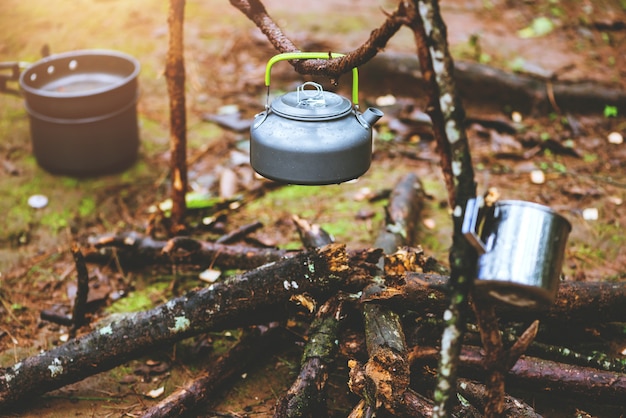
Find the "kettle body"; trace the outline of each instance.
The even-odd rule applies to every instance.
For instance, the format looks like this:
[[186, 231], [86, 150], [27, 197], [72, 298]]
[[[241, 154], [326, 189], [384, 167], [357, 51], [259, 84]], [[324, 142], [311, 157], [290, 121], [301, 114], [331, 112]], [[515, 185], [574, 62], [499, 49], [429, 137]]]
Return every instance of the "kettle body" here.
[[[322, 185], [340, 183], [360, 177], [370, 168], [372, 154], [372, 138], [373, 126], [384, 114], [379, 110], [371, 107], [361, 114], [358, 110], [358, 106], [346, 98], [332, 92], [324, 91], [318, 83], [306, 82], [297, 88], [296, 92], [290, 92], [278, 97], [262, 112], [256, 115], [250, 130], [250, 161], [253, 168], [262, 176], [275, 181], [292, 184], [311, 185]], [[303, 53], [274, 56], [275, 61], [286, 55], [294, 59], [294, 54], [301, 58]], [[269, 77], [265, 78], [269, 88]], [[354, 91], [354, 71], [353, 73], [353, 93]]]

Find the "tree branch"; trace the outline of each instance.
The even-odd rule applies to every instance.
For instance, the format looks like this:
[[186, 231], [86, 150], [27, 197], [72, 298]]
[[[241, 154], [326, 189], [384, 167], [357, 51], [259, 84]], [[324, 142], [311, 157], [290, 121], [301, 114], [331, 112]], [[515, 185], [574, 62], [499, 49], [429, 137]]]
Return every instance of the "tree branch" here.
[[284, 305], [294, 295], [308, 292], [312, 297], [327, 296], [336, 291], [354, 271], [343, 245], [333, 244], [317, 250], [302, 253], [290, 258], [249, 271], [228, 281], [215, 284], [172, 300], [151, 310], [109, 318], [109, 323], [90, 333], [36, 356], [28, 358], [6, 369], [0, 369], [0, 409], [4, 410], [10, 405], [27, 397], [35, 396], [77, 381], [96, 373], [110, 369], [144, 353], [146, 349], [167, 345], [202, 332], [213, 330], [268, 322], [284, 315]]
[[[297, 72], [304, 74], [322, 75], [337, 78], [342, 74], [349, 72], [354, 68], [363, 65], [375, 56], [379, 51], [383, 50], [389, 40], [402, 26], [406, 21], [406, 12], [404, 2], [400, 1], [397, 9], [392, 13], [387, 15], [387, 18], [380, 27], [373, 30], [367, 40], [358, 48], [342, 57], [328, 60], [297, 60], [291, 62]], [[278, 52], [296, 52], [300, 49], [285, 35], [281, 29], [272, 19], [267, 12], [263, 4], [258, 0], [230, 0], [231, 5], [238, 9], [252, 21], [263, 33]]]

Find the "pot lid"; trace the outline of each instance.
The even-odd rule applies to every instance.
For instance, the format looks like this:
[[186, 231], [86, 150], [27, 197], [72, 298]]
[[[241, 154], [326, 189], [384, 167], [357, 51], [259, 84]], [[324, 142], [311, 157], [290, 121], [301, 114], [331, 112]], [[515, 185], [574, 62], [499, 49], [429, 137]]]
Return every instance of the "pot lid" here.
[[[276, 113], [282, 116], [293, 119], [310, 120], [324, 120], [337, 118], [345, 115], [351, 112], [352, 108], [352, 103], [347, 99], [337, 94], [331, 92], [323, 91], [322, 86], [313, 82], [307, 82], [297, 87], [296, 91], [285, 94], [273, 100], [271, 104], [271, 109]], [[304, 88], [307, 86], [314, 86], [313, 90]]]

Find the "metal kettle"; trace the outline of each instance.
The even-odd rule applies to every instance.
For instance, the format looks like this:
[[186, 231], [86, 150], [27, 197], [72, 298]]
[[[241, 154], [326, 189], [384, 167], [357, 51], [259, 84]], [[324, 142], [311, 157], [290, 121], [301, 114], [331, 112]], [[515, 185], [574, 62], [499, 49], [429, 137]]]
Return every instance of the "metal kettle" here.
[[296, 52], [276, 55], [268, 61], [265, 74], [265, 84], [269, 91], [264, 111], [256, 115], [250, 130], [250, 161], [252, 166], [260, 175], [275, 181], [293, 184], [310, 185], [323, 185], [340, 183], [357, 178], [365, 173], [370, 167], [372, 150], [372, 126], [384, 115], [378, 108], [368, 108], [363, 114], [358, 111], [358, 70], [353, 68], [352, 101], [332, 92], [325, 91], [318, 83], [306, 82], [299, 86], [295, 92], [290, 92], [278, 97], [269, 105], [270, 74], [272, 65], [278, 61], [298, 59], [325, 59], [339, 57], [344, 54], [321, 52]]

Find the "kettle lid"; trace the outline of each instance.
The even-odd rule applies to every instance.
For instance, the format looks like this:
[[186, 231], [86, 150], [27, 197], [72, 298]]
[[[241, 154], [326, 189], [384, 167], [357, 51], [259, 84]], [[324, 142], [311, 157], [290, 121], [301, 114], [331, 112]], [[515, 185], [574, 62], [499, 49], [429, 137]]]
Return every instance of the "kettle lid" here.
[[[299, 86], [295, 92], [287, 93], [273, 100], [271, 104], [271, 109], [277, 114], [291, 119], [315, 121], [333, 119], [344, 116], [352, 111], [352, 103], [347, 99], [337, 94], [323, 90], [320, 84], [312, 82], [306, 82]], [[314, 86], [314, 90], [304, 88], [307, 86]]]

